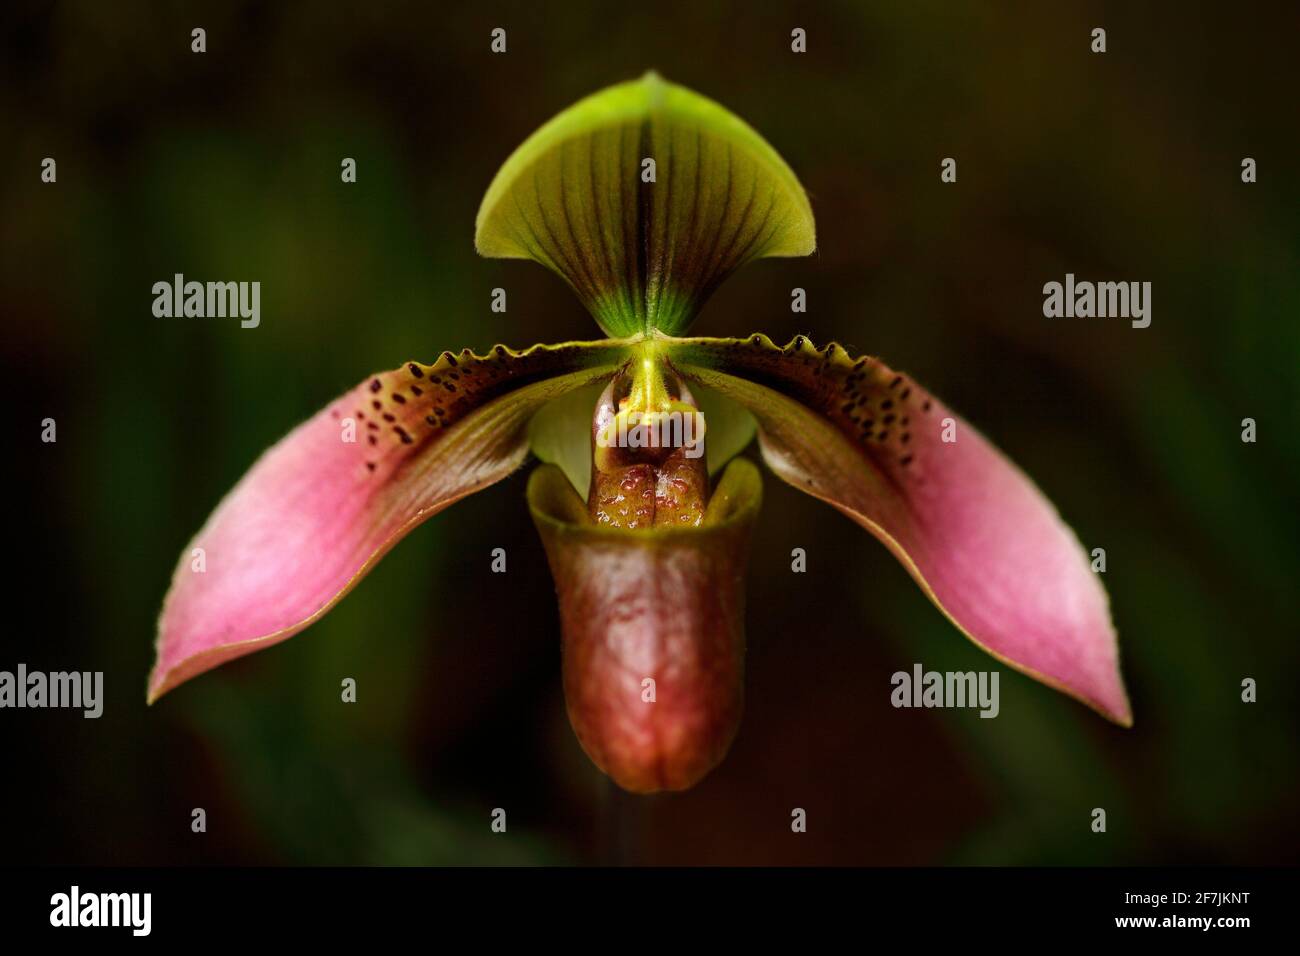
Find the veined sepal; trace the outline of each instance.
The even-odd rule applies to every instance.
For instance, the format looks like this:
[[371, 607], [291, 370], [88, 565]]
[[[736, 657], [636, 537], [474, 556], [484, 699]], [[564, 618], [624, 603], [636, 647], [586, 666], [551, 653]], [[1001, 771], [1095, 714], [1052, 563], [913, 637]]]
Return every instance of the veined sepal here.
[[625, 336], [656, 330], [675, 335], [685, 329], [716, 286], [738, 267], [761, 256], [805, 256], [815, 249], [815, 229], [809, 200], [794, 173], [774, 149], [748, 125], [715, 102], [649, 72], [640, 79], [607, 88], [566, 109], [534, 133], [507, 159], [488, 189], [476, 219], [476, 247], [484, 256], [532, 259], [555, 271], [572, 287], [608, 335]]

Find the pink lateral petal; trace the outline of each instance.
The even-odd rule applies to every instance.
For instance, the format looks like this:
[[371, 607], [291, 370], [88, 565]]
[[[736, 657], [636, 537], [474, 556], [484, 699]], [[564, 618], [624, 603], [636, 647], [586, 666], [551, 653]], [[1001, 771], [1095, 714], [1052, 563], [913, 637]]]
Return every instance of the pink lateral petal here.
[[[448, 505], [509, 475], [527, 457], [527, 421], [546, 401], [612, 373], [623, 357], [617, 342], [538, 346], [521, 353], [499, 347], [485, 356], [446, 353], [432, 366], [410, 363], [361, 383], [269, 449], [225, 498], [180, 558], [159, 621], [156, 663], [148, 683], [150, 701], [197, 674], [290, 637], [324, 615], [404, 534]], [[197, 572], [194, 549], [202, 549], [203, 572]], [[351, 426], [356, 440], [344, 441]]]
[[1119, 669], [1117, 642], [1106, 593], [1078, 540], [1037, 487], [982, 435], [912, 381], [871, 358], [853, 359], [835, 344], [821, 351], [800, 337], [781, 350], [762, 335], [746, 340], [686, 339], [674, 343], [670, 353], [685, 377], [715, 388], [749, 408], [758, 420], [764, 459], [782, 479], [837, 507], [883, 541], [940, 609], [973, 641], [1007, 664], [1077, 698], [1121, 725], [1131, 725], [1131, 710]]

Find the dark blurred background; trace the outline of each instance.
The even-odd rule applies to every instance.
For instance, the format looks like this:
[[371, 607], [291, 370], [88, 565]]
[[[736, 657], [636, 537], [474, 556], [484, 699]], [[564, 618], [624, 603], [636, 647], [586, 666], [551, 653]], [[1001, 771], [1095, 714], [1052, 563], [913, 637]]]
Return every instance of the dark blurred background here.
[[[0, 310], [10, 446], [2, 668], [104, 670], [106, 710], [97, 722], [68, 711], [0, 711], [6, 765], [0, 862], [119, 863], [1269, 863], [1300, 857], [1296, 620], [1300, 230], [1295, 5], [1161, 3], [481, 4], [459, 12], [429, 4], [5, 4], [0, 72]], [[1001, 714], [890, 708], [889, 674], [918, 662], [939, 671], [995, 667], [946, 622], [881, 545], [833, 511], [768, 477], [749, 590], [747, 713], [730, 758], [693, 792], [642, 799], [615, 794], [580, 751], [562, 710], [557, 612], [543, 554], [522, 499], [527, 470], [420, 527], [325, 620], [286, 643], [203, 676], [148, 708], [143, 701], [158, 609], [180, 549], [263, 448], [369, 372], [457, 348], [593, 337], [599, 332], [563, 284], [534, 264], [480, 260], [471, 245], [477, 202], [501, 162], [539, 124], [581, 96], [652, 68], [734, 109], [782, 152], [811, 194], [821, 246], [815, 257], [754, 264], [722, 287], [694, 327], [700, 334], [803, 334], [881, 356], [941, 394], [1036, 478], [1089, 548], [1101, 547], [1137, 726], [1121, 731], [1073, 701], [1003, 668]], [[1152, 281], [1153, 324], [1042, 318], [1042, 284], [1068, 271], [1087, 279]], [[153, 317], [151, 284], [179, 272], [194, 278], [262, 281], [262, 323]], [[489, 573], [491, 548], [508, 549], [509, 574]], [[789, 312], [791, 287], [808, 289], [808, 315]], [[358, 704], [339, 703], [341, 678], [358, 680]], [[790, 573], [791, 548], [808, 549], [808, 574]], [[940, 159], [958, 159], [958, 183], [940, 183]], [[508, 810], [508, 835], [489, 832], [493, 807]], [[494, 286], [508, 288], [509, 313], [489, 311]], [[39, 182], [44, 156], [57, 158], [58, 184]], [[790, 832], [791, 807], [807, 809], [808, 833]], [[1107, 808], [1108, 833], [1090, 832], [1091, 808]], [[808, 30], [808, 54], [790, 53], [793, 27]], [[1108, 53], [1091, 54], [1089, 31], [1107, 29]], [[340, 183], [342, 157], [357, 159], [358, 183]], [[1242, 678], [1258, 680], [1259, 703], [1240, 702]], [[508, 30], [508, 54], [488, 50], [495, 26]], [[38, 441], [44, 417], [57, 419], [57, 445]], [[207, 53], [189, 52], [193, 27], [207, 29]], [[1258, 183], [1241, 183], [1244, 156], [1258, 160]], [[1257, 419], [1258, 443], [1240, 441], [1242, 418]], [[207, 810], [207, 834], [190, 832], [192, 808]]]

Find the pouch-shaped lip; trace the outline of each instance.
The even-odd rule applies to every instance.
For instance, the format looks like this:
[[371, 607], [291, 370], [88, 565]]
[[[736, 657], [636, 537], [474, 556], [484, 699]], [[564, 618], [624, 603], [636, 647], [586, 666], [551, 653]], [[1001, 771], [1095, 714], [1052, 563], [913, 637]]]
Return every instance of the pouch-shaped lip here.
[[528, 491], [530, 507], [544, 544], [560, 604], [565, 699], [574, 732], [590, 758], [623, 788], [637, 793], [685, 789], [695, 784], [724, 758], [739, 725], [743, 699], [744, 581], [751, 528], [761, 503], [761, 481], [757, 468], [748, 459], [736, 459], [723, 474], [700, 526], [618, 529], [596, 525], [561, 470], [543, 464], [531, 475]]

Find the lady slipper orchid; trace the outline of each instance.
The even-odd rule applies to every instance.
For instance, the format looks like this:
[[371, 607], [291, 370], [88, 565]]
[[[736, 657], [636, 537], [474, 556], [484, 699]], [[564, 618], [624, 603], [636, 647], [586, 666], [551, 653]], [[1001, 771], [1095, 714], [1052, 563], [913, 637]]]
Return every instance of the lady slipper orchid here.
[[[744, 568], [762, 493], [758, 468], [738, 454], [756, 435], [762, 459], [780, 478], [839, 509], [882, 541], [955, 627], [999, 660], [1082, 701], [1118, 724], [1131, 722], [1106, 595], [1075, 537], [1040, 491], [987, 440], [911, 379], [878, 361], [798, 337], [782, 348], [762, 334], [739, 340], [682, 335], [718, 283], [753, 258], [809, 255], [816, 244], [811, 206], [795, 174], [762, 137], [723, 107], [652, 73], [593, 95], [554, 117], [509, 157], [489, 187], [477, 217], [476, 246], [483, 256], [534, 259], [567, 281], [607, 335], [605, 340], [443, 354], [432, 364], [410, 362], [361, 382], [267, 451], [214, 512], [179, 562], [161, 613], [149, 701], [221, 663], [283, 641], [325, 615], [406, 533], [444, 508], [512, 473], [532, 453], [542, 462], [531, 475], [526, 496], [556, 584], [563, 635], [563, 684], [571, 724], [589, 757], [621, 786], [636, 793], [690, 788], [722, 760], [738, 728], [742, 697]], [[190, 569], [193, 547], [207, 555], [204, 574]]]

